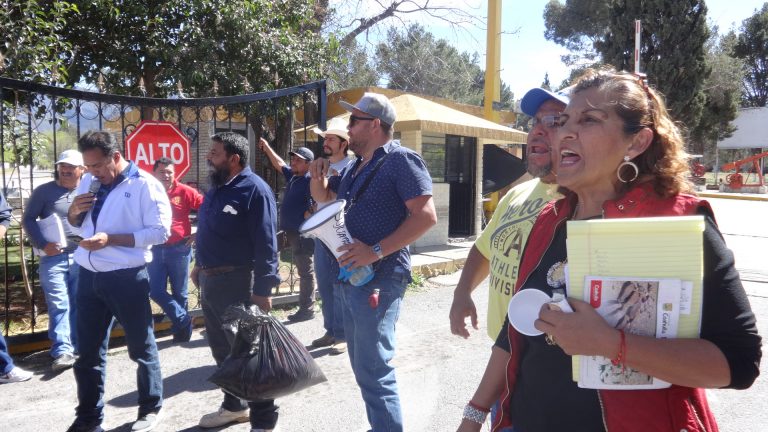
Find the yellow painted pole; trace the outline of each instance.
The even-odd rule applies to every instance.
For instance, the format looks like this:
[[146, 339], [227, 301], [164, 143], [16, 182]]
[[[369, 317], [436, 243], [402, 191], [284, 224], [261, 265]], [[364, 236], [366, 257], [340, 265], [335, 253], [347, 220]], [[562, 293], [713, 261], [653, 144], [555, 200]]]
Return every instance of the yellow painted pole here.
[[487, 120], [499, 123], [499, 117], [498, 111], [493, 109], [493, 102], [500, 102], [501, 81], [500, 78], [501, 12], [502, 0], [488, 0], [486, 64], [485, 75], [484, 102], [484, 116]]

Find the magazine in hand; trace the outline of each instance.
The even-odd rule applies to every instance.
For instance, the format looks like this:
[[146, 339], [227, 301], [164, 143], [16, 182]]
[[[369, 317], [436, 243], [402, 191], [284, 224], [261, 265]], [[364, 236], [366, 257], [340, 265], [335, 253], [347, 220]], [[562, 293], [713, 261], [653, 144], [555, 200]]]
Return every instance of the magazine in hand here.
[[[612, 326], [628, 333], [659, 338], [677, 338], [678, 325], [683, 299], [683, 283], [678, 279], [659, 279], [586, 276], [584, 300], [590, 303], [601, 316]], [[652, 389], [669, 387], [668, 383], [623, 365], [612, 365], [611, 360], [600, 356], [581, 356], [578, 385], [583, 388], [606, 389]]]

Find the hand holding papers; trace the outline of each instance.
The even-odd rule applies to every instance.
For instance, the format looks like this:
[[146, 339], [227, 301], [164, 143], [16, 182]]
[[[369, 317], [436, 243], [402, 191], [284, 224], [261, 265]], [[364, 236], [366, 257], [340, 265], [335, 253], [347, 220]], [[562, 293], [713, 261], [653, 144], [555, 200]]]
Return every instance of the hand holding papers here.
[[[695, 338], [699, 335], [702, 302], [703, 244], [704, 219], [700, 216], [668, 217], [574, 221], [568, 222], [568, 296], [590, 302], [609, 324], [631, 333], [659, 337]], [[596, 356], [573, 356], [573, 377], [582, 387], [621, 389], [656, 388], [667, 387], [667, 383], [631, 370], [611, 369], [611, 360]]]

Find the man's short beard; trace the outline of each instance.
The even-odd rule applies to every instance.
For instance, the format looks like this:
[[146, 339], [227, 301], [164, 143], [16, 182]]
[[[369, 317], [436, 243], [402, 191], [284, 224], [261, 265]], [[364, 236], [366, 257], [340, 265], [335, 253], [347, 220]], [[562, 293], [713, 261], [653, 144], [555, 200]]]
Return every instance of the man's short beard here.
[[551, 163], [544, 166], [536, 166], [529, 164], [527, 166], [527, 172], [535, 178], [540, 178], [545, 176], [551, 173], [552, 169], [552, 165]]
[[223, 167], [219, 168], [214, 166], [209, 163], [209, 167], [211, 170], [209, 173], [209, 181], [212, 186], [217, 187], [224, 185], [230, 177], [230, 171], [228, 167]]

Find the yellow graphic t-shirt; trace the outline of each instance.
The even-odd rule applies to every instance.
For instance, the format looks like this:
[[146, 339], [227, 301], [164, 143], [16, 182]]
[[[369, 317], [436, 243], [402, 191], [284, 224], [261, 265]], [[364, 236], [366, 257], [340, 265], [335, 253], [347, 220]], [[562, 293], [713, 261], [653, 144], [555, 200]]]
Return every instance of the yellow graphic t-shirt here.
[[556, 191], [557, 184], [548, 185], [534, 178], [511, 189], [500, 201], [491, 220], [476, 241], [475, 246], [489, 262], [490, 272], [488, 310], [487, 324], [489, 337], [495, 340], [503, 324], [507, 311], [508, 304], [517, 280], [520, 257], [536, 217], [546, 203], [559, 197]]

